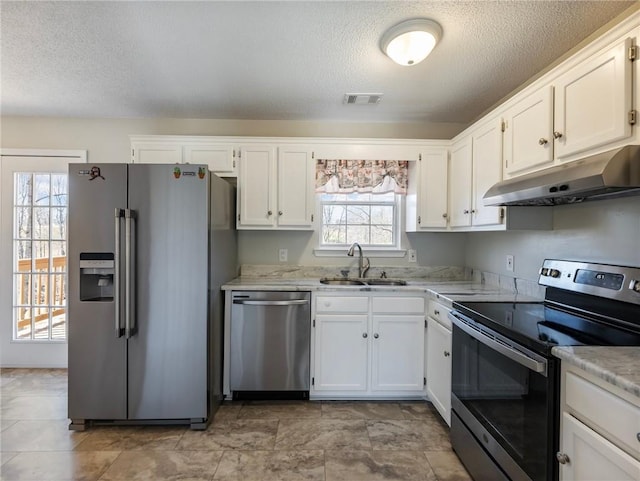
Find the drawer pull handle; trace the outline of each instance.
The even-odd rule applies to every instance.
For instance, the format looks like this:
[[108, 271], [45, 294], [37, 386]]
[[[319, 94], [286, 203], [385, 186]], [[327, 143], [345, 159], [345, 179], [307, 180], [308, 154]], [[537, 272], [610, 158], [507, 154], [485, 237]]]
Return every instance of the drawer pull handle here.
[[557, 461], [561, 464], [563, 465], [571, 463], [569, 457], [565, 453], [559, 452], [556, 455]]
[[446, 351], [444, 351], [444, 355], [445, 357], [449, 357], [450, 356], [450, 352]]
[[640, 440], [640, 432], [636, 435], [639, 442]]
[[379, 338], [379, 334], [378, 333], [374, 333], [374, 338], [377, 339]]
[[434, 309], [434, 313], [437, 317], [438, 316], [440, 315], [440, 311], [436, 309], [435, 311]]
[[363, 338], [367, 338], [368, 336], [368, 335], [366, 332], [362, 334], [362, 336]]

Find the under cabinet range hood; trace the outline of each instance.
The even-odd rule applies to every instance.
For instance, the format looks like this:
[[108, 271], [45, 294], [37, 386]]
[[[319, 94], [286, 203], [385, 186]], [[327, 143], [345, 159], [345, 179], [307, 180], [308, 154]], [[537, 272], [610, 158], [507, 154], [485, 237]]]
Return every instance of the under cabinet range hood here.
[[500, 182], [491, 187], [484, 196], [484, 204], [488, 206], [505, 205], [537, 206], [566, 204], [633, 195], [640, 195], [640, 145], [630, 145], [622, 148], [595, 155], [576, 161]]

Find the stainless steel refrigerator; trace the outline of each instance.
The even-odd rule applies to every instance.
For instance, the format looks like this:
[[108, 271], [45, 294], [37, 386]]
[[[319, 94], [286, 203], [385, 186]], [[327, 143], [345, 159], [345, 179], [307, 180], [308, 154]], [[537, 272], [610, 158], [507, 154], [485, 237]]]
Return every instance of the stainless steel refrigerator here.
[[70, 429], [79, 430], [96, 421], [132, 423], [147, 422], [188, 423], [192, 429], [205, 429], [221, 400], [223, 300], [220, 290], [221, 285], [237, 275], [234, 188], [227, 182], [210, 173], [206, 166], [185, 164], [168, 165], [134, 164], [71, 164], [69, 168], [69, 275], [68, 310], [69, 334], [68, 363], [68, 415], [71, 420]]

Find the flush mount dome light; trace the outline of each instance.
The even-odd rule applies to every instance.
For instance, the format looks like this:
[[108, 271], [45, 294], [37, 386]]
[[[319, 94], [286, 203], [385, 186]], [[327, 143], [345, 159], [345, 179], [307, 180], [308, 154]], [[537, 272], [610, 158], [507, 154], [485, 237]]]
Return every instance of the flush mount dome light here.
[[436, 45], [442, 35], [442, 29], [439, 24], [432, 20], [428, 19], [411, 19], [398, 24], [391, 28], [382, 36], [380, 45], [383, 52], [398, 64], [405, 66], [416, 65], [427, 57]]

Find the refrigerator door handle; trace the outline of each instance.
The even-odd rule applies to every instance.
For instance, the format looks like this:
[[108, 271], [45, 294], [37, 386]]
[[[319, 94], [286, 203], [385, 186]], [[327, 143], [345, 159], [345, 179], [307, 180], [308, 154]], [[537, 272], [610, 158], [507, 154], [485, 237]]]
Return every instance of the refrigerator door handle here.
[[134, 239], [134, 226], [135, 212], [130, 209], [125, 209], [124, 213], [125, 219], [125, 312], [125, 337], [129, 340], [135, 333], [136, 324], [135, 319], [135, 288], [134, 284], [135, 274], [135, 251], [132, 239]]
[[121, 238], [120, 229], [121, 219], [123, 215], [123, 210], [115, 207], [115, 221], [114, 230], [115, 234], [114, 255], [114, 297], [115, 319], [115, 333], [117, 338], [122, 337], [123, 333], [121, 318], [121, 304], [120, 299], [121, 295], [120, 268], [120, 256]]

